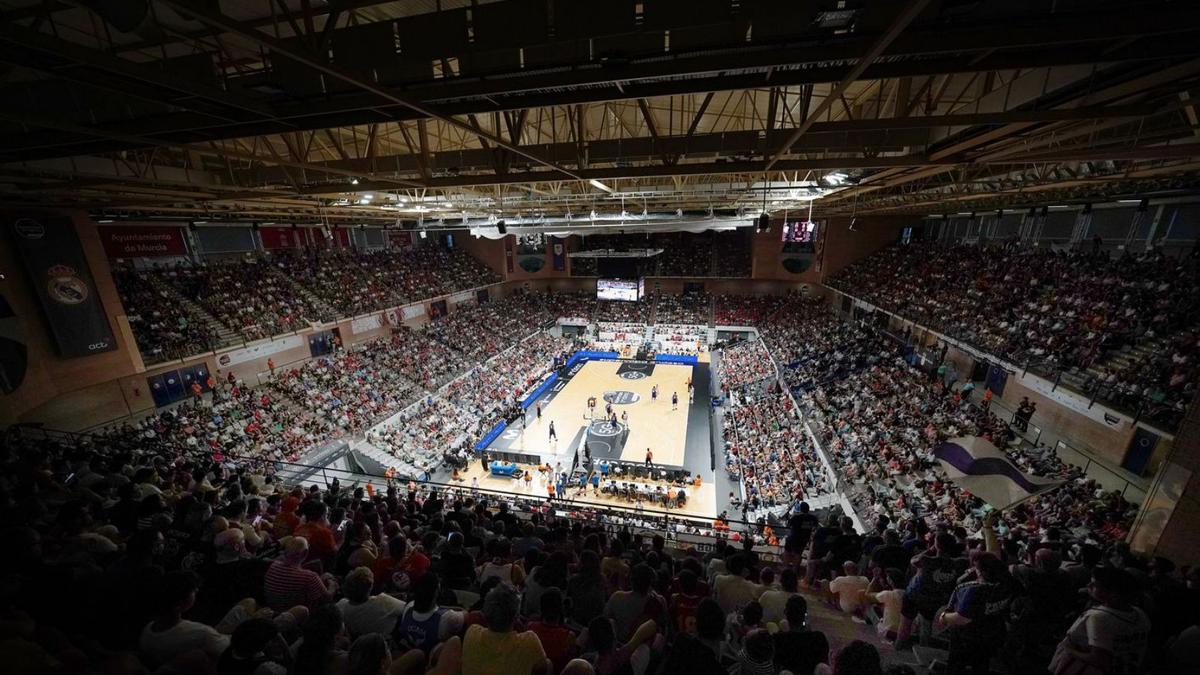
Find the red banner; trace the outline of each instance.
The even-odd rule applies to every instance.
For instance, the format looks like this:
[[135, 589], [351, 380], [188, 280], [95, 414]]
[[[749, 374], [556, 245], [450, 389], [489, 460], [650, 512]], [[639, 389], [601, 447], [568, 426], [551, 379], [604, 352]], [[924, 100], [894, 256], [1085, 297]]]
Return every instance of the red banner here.
[[263, 246], [267, 250], [294, 248], [302, 248], [306, 245], [308, 232], [307, 228], [279, 227], [260, 227], [259, 232]]
[[314, 232], [314, 235], [320, 248], [348, 248], [350, 245], [350, 238], [349, 231], [342, 227], [330, 227], [328, 238], [322, 232], [318, 231]]
[[101, 226], [98, 230], [104, 249], [110, 258], [158, 257], [163, 256], [185, 256], [187, 251], [182, 228], [174, 226]]
[[406, 248], [413, 245], [413, 240], [412, 233], [407, 231], [400, 231], [388, 230], [387, 235], [391, 246], [397, 248]]

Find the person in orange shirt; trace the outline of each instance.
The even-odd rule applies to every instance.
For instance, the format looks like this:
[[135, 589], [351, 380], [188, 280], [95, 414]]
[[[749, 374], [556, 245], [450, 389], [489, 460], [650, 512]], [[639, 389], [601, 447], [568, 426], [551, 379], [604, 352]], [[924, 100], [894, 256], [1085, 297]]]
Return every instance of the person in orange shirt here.
[[375, 495], [375, 489], [372, 483], [368, 482], [366, 485], [365, 490], [367, 494], [369, 499], [373, 499]]
[[275, 369], [275, 364], [272, 358], [268, 358], [267, 365], [270, 372], [273, 377]]

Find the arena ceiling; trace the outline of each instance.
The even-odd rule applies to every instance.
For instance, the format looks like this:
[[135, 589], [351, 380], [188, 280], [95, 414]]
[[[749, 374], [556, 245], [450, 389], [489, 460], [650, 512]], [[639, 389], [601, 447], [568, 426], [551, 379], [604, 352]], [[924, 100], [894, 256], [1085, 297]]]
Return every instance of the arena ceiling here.
[[71, 206], [114, 217], [256, 221], [374, 223], [603, 214], [756, 214], [813, 207], [816, 214], [936, 213], [1194, 194], [1200, 189], [1200, 127], [1195, 106], [1200, 75], [1200, 6], [1193, 2], [1104, 0], [394, 0], [0, 0], [0, 204], [10, 207]]

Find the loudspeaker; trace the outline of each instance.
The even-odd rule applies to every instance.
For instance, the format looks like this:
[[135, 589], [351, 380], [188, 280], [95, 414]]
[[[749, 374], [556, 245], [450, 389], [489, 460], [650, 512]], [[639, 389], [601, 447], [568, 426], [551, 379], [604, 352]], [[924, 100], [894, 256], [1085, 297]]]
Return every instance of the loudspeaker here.
[[768, 214], [764, 213], [757, 218], [757, 231], [760, 233], [764, 233], [770, 231], [770, 218]]
[[505, 220], [498, 220], [497, 226], [498, 232], [502, 235], [507, 234], [507, 228]]

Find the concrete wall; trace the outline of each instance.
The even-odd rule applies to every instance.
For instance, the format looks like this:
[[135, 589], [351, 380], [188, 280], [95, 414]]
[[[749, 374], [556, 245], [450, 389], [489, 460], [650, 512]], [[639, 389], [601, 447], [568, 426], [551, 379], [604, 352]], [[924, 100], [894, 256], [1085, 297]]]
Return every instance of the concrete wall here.
[[[912, 218], [899, 216], [864, 216], [856, 219], [854, 232], [850, 230], [850, 217], [823, 218], [824, 227], [820, 234], [818, 250], [812, 266], [799, 274], [793, 273], [784, 266], [785, 258], [782, 239], [784, 218], [772, 219], [770, 232], [755, 234], [752, 241], [752, 278], [759, 280], [782, 280], [816, 284], [850, 264], [898, 240], [902, 229], [913, 224]], [[820, 218], [818, 211], [813, 214], [815, 220]]]
[[1152, 483], [1148, 496], [1131, 533], [1131, 548], [1140, 552], [1168, 557], [1178, 565], [1200, 565], [1200, 538], [1196, 535], [1200, 524], [1200, 402], [1194, 400], [1176, 437], [1171, 451], [1162, 463]]

